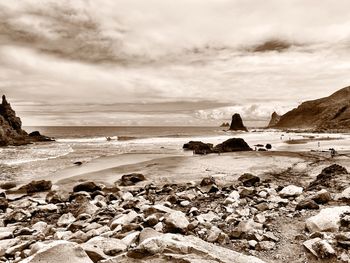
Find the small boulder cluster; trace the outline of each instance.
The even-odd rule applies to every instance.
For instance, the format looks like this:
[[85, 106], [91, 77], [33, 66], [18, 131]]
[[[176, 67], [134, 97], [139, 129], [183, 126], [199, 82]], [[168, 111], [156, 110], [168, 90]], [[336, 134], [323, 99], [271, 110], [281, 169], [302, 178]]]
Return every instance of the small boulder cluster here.
[[200, 141], [191, 141], [183, 145], [183, 149], [193, 151], [194, 154], [198, 154], [202, 155], [214, 153], [236, 152], [241, 151], [252, 151], [252, 150], [248, 144], [241, 138], [231, 138], [219, 144], [214, 147], [214, 145], [210, 143], [204, 143]]

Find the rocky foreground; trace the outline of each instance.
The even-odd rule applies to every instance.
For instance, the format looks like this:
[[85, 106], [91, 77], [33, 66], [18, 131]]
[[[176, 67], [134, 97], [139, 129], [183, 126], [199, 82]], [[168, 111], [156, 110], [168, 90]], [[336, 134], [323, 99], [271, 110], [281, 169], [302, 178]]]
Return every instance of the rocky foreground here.
[[243, 263], [286, 262], [350, 262], [350, 255], [348, 251], [350, 244], [350, 193], [349, 181], [350, 176], [344, 167], [333, 165], [323, 170], [308, 186], [302, 187], [285, 183], [276, 184], [251, 174], [244, 174], [232, 185], [221, 186], [217, 185], [214, 178], [204, 178], [200, 184], [173, 185], [137, 187], [138, 183], [147, 179], [141, 174], [125, 175], [112, 187], [90, 182], [82, 182], [74, 186], [71, 192], [65, 192], [52, 185], [50, 181], [34, 181], [18, 188], [13, 183], [5, 183], [0, 186], [5, 189], [0, 195], [0, 209], [3, 211], [0, 216], [0, 262], [70, 262], [79, 263], [98, 262], [103, 263], [126, 262], [231, 262]]

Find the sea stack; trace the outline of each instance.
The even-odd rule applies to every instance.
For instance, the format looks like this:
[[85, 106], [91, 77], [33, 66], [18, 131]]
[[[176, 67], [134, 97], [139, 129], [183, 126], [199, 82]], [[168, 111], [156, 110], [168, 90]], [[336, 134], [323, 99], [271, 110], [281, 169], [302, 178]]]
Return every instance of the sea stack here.
[[281, 116], [275, 112], [273, 112], [271, 116], [270, 123], [269, 121], [268, 128], [271, 128], [275, 126], [280, 120]]
[[27, 144], [36, 141], [47, 141], [52, 140], [45, 136], [38, 134], [32, 134], [29, 136], [26, 131], [22, 130], [22, 123], [20, 118], [16, 116], [16, 114], [7, 100], [5, 95], [2, 96], [2, 102], [0, 105], [0, 146], [15, 146]]
[[239, 131], [248, 131], [246, 127], [244, 125], [241, 117], [240, 114], [236, 113], [232, 116], [232, 120], [231, 122], [230, 129], [228, 130]]

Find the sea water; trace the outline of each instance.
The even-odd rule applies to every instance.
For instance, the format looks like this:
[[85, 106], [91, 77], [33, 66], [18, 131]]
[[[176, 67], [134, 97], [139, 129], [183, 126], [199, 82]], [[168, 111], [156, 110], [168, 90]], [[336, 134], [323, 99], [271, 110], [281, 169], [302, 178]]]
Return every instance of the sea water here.
[[[182, 150], [182, 145], [191, 140], [199, 140], [215, 144], [220, 143], [227, 139], [234, 137], [243, 137], [254, 150], [254, 145], [271, 143], [274, 151], [326, 151], [331, 147], [339, 151], [345, 151], [350, 150], [350, 136], [346, 134], [330, 134], [284, 133], [280, 131], [253, 130], [249, 132], [229, 132], [220, 127], [24, 127], [28, 132], [37, 130], [46, 135], [55, 138], [55, 142], [36, 143], [24, 146], [0, 148], [0, 180], [12, 180], [25, 181], [47, 176], [60, 170], [73, 166], [75, 162], [87, 163], [97, 158], [116, 156], [133, 153], [142, 154], [189, 155]], [[286, 142], [289, 140], [304, 140], [309, 138], [315, 139], [292, 144]], [[337, 140], [322, 141], [321, 138], [332, 138]]]

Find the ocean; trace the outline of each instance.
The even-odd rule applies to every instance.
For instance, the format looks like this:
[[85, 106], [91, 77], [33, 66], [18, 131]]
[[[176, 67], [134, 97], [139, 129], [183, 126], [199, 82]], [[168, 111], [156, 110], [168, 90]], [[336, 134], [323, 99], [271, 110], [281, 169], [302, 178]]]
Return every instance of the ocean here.
[[[55, 138], [55, 142], [36, 143], [24, 146], [0, 148], [0, 180], [13, 180], [21, 182], [49, 176], [60, 170], [75, 166], [75, 162], [88, 163], [95, 159], [104, 157], [129, 158], [130, 154], [146, 155], [153, 154], [176, 155], [193, 155], [182, 150], [182, 145], [191, 140], [198, 140], [218, 144], [231, 137], [242, 137], [253, 149], [255, 144], [264, 144], [269, 143], [273, 145], [272, 150], [283, 151], [327, 151], [332, 147], [339, 151], [350, 151], [350, 134], [320, 134], [292, 133], [284, 134], [280, 131], [254, 130], [250, 132], [227, 132], [221, 127], [103, 127], [24, 127], [29, 132], [37, 130], [44, 135]], [[286, 143], [287, 140], [301, 140], [297, 143]], [[334, 138], [337, 140], [330, 140], [326, 138]], [[319, 142], [321, 138], [326, 139]]]
[[[10, 180], [25, 181], [48, 175], [57, 171], [74, 165], [74, 162], [89, 162], [95, 158], [114, 156], [130, 153], [142, 153], [146, 154], [153, 153], [176, 154], [182, 154], [181, 144], [187, 141], [187, 138], [201, 138], [221, 136], [225, 134], [223, 128], [217, 127], [109, 127], [87, 127], [63, 126], [57, 127], [49, 126], [47, 127], [23, 127], [27, 132], [38, 131], [42, 134], [55, 138], [56, 142], [38, 143], [16, 147], [12, 147], [0, 148], [0, 167], [1, 171], [0, 180]], [[109, 136], [110, 140], [106, 140]]]

